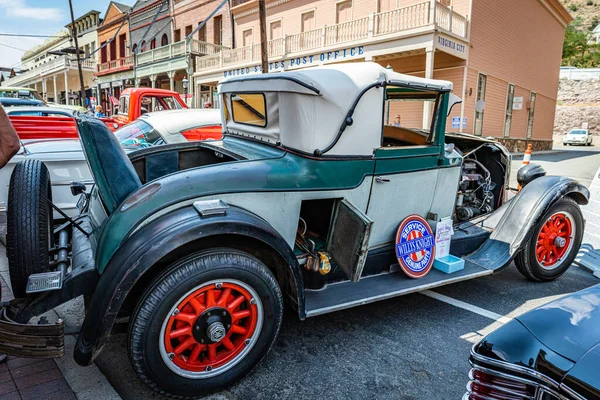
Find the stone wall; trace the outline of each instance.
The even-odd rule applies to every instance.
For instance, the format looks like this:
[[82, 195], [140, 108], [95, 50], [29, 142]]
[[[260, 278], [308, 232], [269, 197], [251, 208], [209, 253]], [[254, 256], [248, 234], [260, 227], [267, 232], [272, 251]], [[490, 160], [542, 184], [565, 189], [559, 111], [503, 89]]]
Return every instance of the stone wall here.
[[542, 140], [524, 139], [502, 138], [495, 138], [503, 145], [512, 153], [523, 153], [527, 149], [527, 145], [530, 144], [532, 145], [532, 151], [541, 151], [552, 150], [553, 144], [553, 140]]
[[577, 128], [581, 128], [584, 122], [588, 122], [588, 128], [593, 135], [600, 135], [600, 80], [560, 80], [558, 99], [554, 128], [554, 135], [565, 135], [570, 129]]

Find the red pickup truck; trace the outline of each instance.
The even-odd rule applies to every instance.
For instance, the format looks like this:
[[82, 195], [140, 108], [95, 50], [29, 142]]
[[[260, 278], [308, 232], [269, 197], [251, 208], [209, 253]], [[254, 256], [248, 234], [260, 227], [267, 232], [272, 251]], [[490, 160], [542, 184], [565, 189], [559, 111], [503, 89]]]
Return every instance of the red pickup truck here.
[[153, 88], [140, 87], [138, 88], [130, 88], [124, 89], [120, 95], [118, 111], [111, 117], [104, 117], [100, 119], [113, 131], [130, 122], [135, 120], [145, 113], [164, 110], [188, 108], [177, 92], [168, 90]]

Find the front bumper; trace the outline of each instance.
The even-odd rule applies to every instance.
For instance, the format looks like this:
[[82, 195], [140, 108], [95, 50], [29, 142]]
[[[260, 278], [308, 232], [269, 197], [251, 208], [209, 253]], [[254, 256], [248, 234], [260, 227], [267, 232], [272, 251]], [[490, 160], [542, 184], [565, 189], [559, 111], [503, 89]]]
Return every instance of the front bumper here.
[[62, 357], [64, 354], [64, 322], [61, 320], [54, 324], [33, 325], [16, 323], [8, 317], [6, 307], [0, 311], [0, 353], [16, 356], [40, 358], [49, 358]]
[[[62, 229], [69, 229], [71, 252], [69, 260], [71, 266], [68, 271], [63, 277], [63, 283], [60, 289], [29, 294], [27, 298], [15, 299], [11, 300], [6, 307], [0, 310], [0, 353], [23, 357], [40, 358], [47, 358], [60, 357], [64, 355], [64, 323], [60, 320], [55, 324], [26, 324], [29, 320], [81, 295], [89, 295], [94, 292], [98, 279], [98, 274], [94, 263], [90, 237], [69, 225]], [[84, 231], [91, 232], [91, 228], [88, 218], [84, 216], [77, 220]]]

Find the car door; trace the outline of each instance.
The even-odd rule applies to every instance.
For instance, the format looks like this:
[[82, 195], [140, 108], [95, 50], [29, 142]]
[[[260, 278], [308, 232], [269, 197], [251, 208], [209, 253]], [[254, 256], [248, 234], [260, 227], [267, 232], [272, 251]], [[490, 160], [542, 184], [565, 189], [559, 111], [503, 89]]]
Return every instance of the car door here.
[[[440, 162], [443, 149], [443, 130], [446, 115], [439, 112], [445, 97], [438, 93], [413, 93], [405, 91], [403, 95], [394, 97], [388, 88], [387, 110], [383, 128], [382, 145], [375, 152], [375, 173], [366, 215], [373, 220], [369, 245], [369, 249], [393, 243], [399, 224], [409, 215], [416, 214], [427, 220], [431, 212], [442, 203], [433, 199], [440, 190], [438, 183], [440, 172]], [[454, 203], [450, 197], [450, 210]], [[434, 128], [422, 129], [423, 125]], [[451, 187], [456, 188], [457, 181]], [[451, 211], [442, 210], [444, 214]], [[430, 135], [430, 130], [436, 134]]]

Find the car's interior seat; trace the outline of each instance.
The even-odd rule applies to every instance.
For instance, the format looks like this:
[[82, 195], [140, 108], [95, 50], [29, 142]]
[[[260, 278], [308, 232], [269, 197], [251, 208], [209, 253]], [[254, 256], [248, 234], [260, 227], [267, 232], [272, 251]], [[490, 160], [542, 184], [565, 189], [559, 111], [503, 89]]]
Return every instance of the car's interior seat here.
[[130, 194], [142, 186], [141, 182], [130, 160], [123, 149], [114, 133], [110, 131], [101, 120], [85, 116], [77, 117], [78, 130], [84, 151], [101, 196], [109, 214], [116, 210]]

